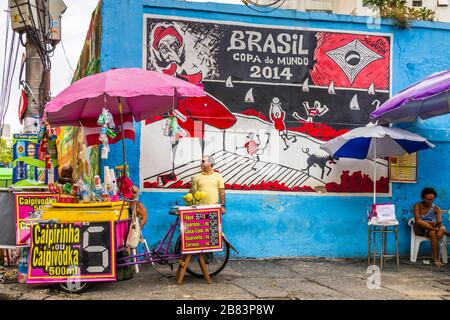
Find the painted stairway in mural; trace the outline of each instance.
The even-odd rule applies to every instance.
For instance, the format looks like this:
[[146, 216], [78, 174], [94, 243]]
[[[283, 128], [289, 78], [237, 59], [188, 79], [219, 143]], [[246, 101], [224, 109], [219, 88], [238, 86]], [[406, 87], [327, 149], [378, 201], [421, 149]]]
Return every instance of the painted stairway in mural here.
[[[216, 162], [214, 168], [223, 176], [227, 189], [258, 190], [272, 190], [274, 185], [294, 191], [311, 191], [311, 187], [302, 187], [309, 178], [314, 179], [321, 183], [325, 182], [308, 174], [305, 171], [296, 169], [283, 165], [261, 161], [255, 165], [256, 161], [254, 159], [234, 153], [223, 150], [212, 154]], [[166, 187], [171, 188], [185, 188], [190, 182], [192, 177], [199, 172], [199, 161], [195, 160], [179, 166], [175, 168], [176, 181], [168, 182]], [[147, 188], [157, 187], [160, 182], [157, 175], [144, 178], [144, 186]], [[169, 170], [160, 174], [167, 174], [172, 171]], [[257, 175], [254, 173], [258, 171]]]

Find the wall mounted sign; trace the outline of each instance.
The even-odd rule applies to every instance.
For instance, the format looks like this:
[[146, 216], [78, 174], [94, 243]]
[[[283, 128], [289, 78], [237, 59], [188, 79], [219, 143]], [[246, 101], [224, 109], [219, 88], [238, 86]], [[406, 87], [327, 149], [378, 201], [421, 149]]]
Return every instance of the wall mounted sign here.
[[389, 176], [391, 182], [410, 183], [417, 183], [417, 169], [418, 171], [417, 152], [412, 154], [407, 154], [400, 156], [394, 157], [390, 157], [389, 166]]

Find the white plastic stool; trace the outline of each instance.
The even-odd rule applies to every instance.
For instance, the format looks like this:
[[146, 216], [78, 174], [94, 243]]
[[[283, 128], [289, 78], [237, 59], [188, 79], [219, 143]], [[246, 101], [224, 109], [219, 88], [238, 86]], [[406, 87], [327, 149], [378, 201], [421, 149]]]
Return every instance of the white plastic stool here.
[[[416, 262], [420, 246], [420, 244], [424, 241], [430, 241], [430, 238], [416, 235], [413, 228], [414, 222], [414, 218], [411, 218], [408, 222], [408, 224], [411, 228], [411, 232], [410, 255], [410, 261], [412, 262]], [[446, 264], [448, 263], [447, 246], [447, 237], [444, 235], [439, 241], [439, 257], [442, 257], [442, 261]]]

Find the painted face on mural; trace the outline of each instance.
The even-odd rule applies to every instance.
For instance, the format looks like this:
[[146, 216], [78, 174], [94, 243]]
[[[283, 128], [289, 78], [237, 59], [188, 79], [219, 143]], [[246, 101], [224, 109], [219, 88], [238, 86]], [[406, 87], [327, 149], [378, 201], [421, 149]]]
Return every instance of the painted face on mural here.
[[179, 66], [183, 64], [185, 59], [184, 56], [184, 41], [182, 36], [174, 26], [164, 27], [166, 26], [160, 26], [155, 29], [153, 41], [153, 49], [157, 52], [158, 64], [163, 67], [170, 66], [171, 64], [175, 64]]
[[179, 51], [181, 47], [181, 45], [177, 39], [177, 38], [171, 35], [168, 35], [159, 42], [158, 49], [162, 58], [167, 62], [174, 62], [178, 64], [182, 63], [181, 62], [180, 57], [180, 53]]

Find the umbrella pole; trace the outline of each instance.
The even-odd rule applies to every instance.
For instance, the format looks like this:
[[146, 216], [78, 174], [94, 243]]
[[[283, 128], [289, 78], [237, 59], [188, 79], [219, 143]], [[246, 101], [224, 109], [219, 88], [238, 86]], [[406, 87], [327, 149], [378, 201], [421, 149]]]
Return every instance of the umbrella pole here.
[[126, 151], [124, 137], [124, 131], [123, 126], [124, 128], [123, 118], [122, 103], [121, 105], [120, 97], [118, 97], [118, 104], [120, 116], [121, 126], [121, 134], [122, 146], [124, 162], [124, 175], [127, 176], [127, 168], [126, 155]]
[[374, 181], [373, 194], [373, 204], [376, 204], [376, 183], [377, 179], [376, 172], [376, 158], [377, 160], [376, 153], [376, 146], [377, 138], [374, 138], [375, 143], [374, 144], [374, 173], [373, 177]]

